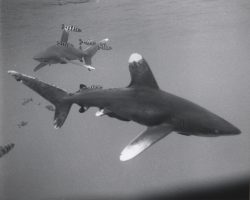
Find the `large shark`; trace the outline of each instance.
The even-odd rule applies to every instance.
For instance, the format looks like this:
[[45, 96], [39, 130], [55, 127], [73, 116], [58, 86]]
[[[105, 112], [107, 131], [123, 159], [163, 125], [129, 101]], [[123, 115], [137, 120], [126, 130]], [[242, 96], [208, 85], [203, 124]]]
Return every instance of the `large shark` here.
[[[106, 50], [108, 50], [113, 49], [105, 44], [110, 40], [107, 38], [102, 40], [98, 42], [94, 42], [87, 45], [92, 45], [83, 50], [81, 46], [79, 48], [75, 48], [73, 44], [69, 43], [68, 42], [69, 32], [72, 31], [77, 32], [81, 32], [81, 29], [78, 28], [74, 26], [68, 26], [62, 25], [62, 33], [60, 41], [57, 41], [57, 43], [49, 47], [45, 50], [39, 53], [32, 58], [40, 63], [34, 68], [34, 71], [37, 71], [47, 65], [56, 64], [60, 63], [61, 64], [71, 63], [75, 65], [79, 65], [85, 67], [89, 70], [91, 70], [95, 69], [92, 65], [91, 67], [92, 62], [91, 58], [95, 55], [97, 51], [101, 49]], [[76, 60], [80, 60], [78, 61], [83, 62], [83, 58], [85, 62], [85, 66], [80, 63], [75, 61]]]
[[101, 88], [89, 88], [82, 84], [77, 92], [73, 93], [69, 93], [61, 89], [43, 82], [34, 77], [32, 77], [13, 71], [8, 71], [16, 80], [21, 82], [55, 105], [55, 109], [54, 124], [55, 128], [60, 128], [63, 124], [68, 114], [71, 107], [74, 103], [81, 107], [80, 111], [84, 112], [90, 107], [98, 107], [99, 109], [95, 116], [100, 116], [105, 115], [125, 121], [133, 121], [146, 126], [146, 130], [128, 144], [121, 153], [120, 158], [121, 161], [126, 161], [136, 156], [152, 145], [172, 132], [176, 132], [183, 135], [210, 136], [233, 135], [240, 134], [240, 130], [227, 121], [198, 105], [187, 100], [161, 90], [158, 85], [147, 62], [140, 54], [134, 53], [129, 57], [129, 67], [131, 78], [130, 84], [124, 88], [105, 89]]

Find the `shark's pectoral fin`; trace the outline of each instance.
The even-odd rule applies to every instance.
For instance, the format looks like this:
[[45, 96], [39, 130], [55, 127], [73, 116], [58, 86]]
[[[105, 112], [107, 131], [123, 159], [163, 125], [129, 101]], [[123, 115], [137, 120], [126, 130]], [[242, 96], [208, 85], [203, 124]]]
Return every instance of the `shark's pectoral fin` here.
[[47, 63], [39, 63], [34, 69], [33, 71], [35, 72], [39, 70], [43, 67], [47, 65]]
[[131, 159], [138, 155], [148, 148], [161, 139], [173, 131], [173, 129], [171, 125], [165, 124], [160, 125], [151, 127], [148, 127], [146, 131], [145, 131], [134, 139], [130, 144], [125, 147], [121, 153], [120, 158], [121, 161], [126, 161]]
[[66, 58], [59, 58], [64, 62], [69, 63], [83, 67], [87, 68], [89, 71], [94, 70], [96, 69], [90, 65], [85, 65], [72, 60], [70, 60]]

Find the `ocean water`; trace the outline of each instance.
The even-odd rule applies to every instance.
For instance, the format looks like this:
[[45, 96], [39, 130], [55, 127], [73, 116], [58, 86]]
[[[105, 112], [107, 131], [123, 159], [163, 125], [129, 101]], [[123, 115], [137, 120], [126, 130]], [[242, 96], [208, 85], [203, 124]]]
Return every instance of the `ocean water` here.
[[[1, 128], [0, 137], [0, 145], [12, 142], [16, 144], [14, 149], [0, 160], [0, 199], [34, 200], [39, 199], [69, 199], [73, 198], [117, 196], [131, 197], [156, 191], [178, 191], [180, 186], [221, 180], [225, 178], [246, 176], [249, 172], [250, 91], [250, 55], [250, 0], [136, 0], [95, 0], [91, 1], [69, 0], [8, 0], [1, 3], [0, 93]], [[180, 135], [173, 133], [133, 160], [126, 162], [119, 162], [120, 151], [136, 136], [146, 128], [133, 122], [128, 123], [106, 117], [96, 118], [94, 114], [96, 109], [92, 108], [84, 114], [78, 113], [78, 106], [73, 106], [63, 127], [59, 131], [53, 128], [53, 114], [44, 107], [50, 104], [29, 89], [13, 80], [6, 72], [11, 69], [37, 77], [45, 82], [52, 83], [71, 92], [77, 91], [81, 82], [87, 85], [98, 84], [105, 88], [124, 87], [131, 81], [128, 69], [128, 57], [135, 52], [142, 54], [148, 62], [160, 87], [164, 90], [190, 100], [212, 111], [241, 129], [242, 135], [227, 137], [210, 138]], [[113, 51], [99, 51], [92, 60], [96, 70], [92, 72], [78, 66], [70, 65], [51, 65], [35, 73], [33, 69], [38, 63], [31, 59], [35, 54], [59, 40], [61, 33], [61, 24], [77, 25], [83, 32], [70, 34], [69, 41], [77, 46], [79, 38], [98, 40], [108, 37]], [[27, 125], [20, 128], [16, 126], [22, 121], [28, 121]], [[25, 98], [33, 98], [32, 102], [22, 105]]]

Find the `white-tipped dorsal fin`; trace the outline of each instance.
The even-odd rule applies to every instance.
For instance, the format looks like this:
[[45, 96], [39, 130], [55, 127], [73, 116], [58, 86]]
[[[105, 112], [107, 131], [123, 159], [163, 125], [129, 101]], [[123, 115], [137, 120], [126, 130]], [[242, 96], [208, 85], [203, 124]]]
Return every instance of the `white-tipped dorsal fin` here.
[[120, 158], [121, 161], [126, 161], [131, 159], [135, 157], [151, 146], [158, 141], [167, 135], [173, 130], [172, 126], [171, 126], [167, 124], [163, 124], [161, 125], [150, 127], [148, 127], [146, 131], [145, 131], [134, 139], [130, 144], [125, 147], [121, 153]]
[[137, 53], [135, 53], [131, 54], [131, 56], [129, 58], [129, 62], [128, 60], [129, 63], [138, 62], [142, 60], [143, 59], [141, 55]]
[[150, 68], [148, 64], [144, 58], [139, 54], [137, 53], [132, 53], [128, 61], [129, 63], [129, 69], [131, 77], [131, 81], [128, 87], [148, 87], [156, 89], [159, 89], [158, 85]]

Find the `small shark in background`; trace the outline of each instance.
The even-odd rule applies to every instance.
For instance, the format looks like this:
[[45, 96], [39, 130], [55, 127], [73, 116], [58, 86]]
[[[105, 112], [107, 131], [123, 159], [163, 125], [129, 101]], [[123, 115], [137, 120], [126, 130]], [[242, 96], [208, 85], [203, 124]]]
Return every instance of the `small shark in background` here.
[[3, 146], [0, 146], [0, 158], [8, 153], [14, 148], [15, 144], [13, 143], [8, 144]]
[[18, 128], [20, 128], [25, 126], [29, 123], [26, 121], [21, 121], [18, 125], [17, 123]]
[[[72, 64], [81, 66], [85, 67], [90, 71], [96, 69], [92, 66], [92, 58], [96, 53], [97, 51], [101, 49], [105, 50], [109, 50], [113, 49], [105, 44], [110, 40], [107, 38], [102, 40], [98, 42], [94, 42], [90, 44], [87, 45], [91, 45], [90, 46], [83, 50], [81, 45], [83, 41], [79, 39], [79, 48], [75, 48], [73, 44], [68, 43], [69, 32], [81, 32], [83, 31], [75, 26], [67, 26], [63, 24], [62, 27], [62, 33], [60, 41], [57, 41], [57, 43], [47, 48], [46, 50], [39, 53], [32, 58], [40, 63], [34, 68], [34, 72], [39, 70], [47, 65], [56, 64], [60, 63], [61, 64], [72, 63]], [[80, 60], [78, 61], [83, 62], [83, 58], [85, 62], [85, 65], [77, 62], [74, 60]]]
[[72, 104], [76, 104], [83, 108], [95, 107], [99, 108], [95, 116], [102, 116], [104, 115], [124, 121], [133, 121], [138, 123], [147, 127], [146, 130], [128, 144], [121, 153], [120, 160], [125, 161], [133, 158], [172, 132], [187, 136], [193, 135], [210, 137], [214, 136], [235, 135], [240, 134], [240, 130], [230, 123], [215, 114], [200, 106], [183, 98], [177, 96], [166, 92], [160, 89], [147, 62], [140, 54], [134, 53], [129, 57], [129, 69], [131, 77], [131, 82], [127, 87], [110, 89], [96, 88], [93, 89], [85, 87], [82, 83], [79, 91], [73, 93], [69, 93], [61, 89], [43, 82], [34, 77], [29, 76], [13, 71], [8, 71], [14, 78], [30, 88], [49, 101], [55, 106], [54, 127], [59, 128], [64, 124]]

